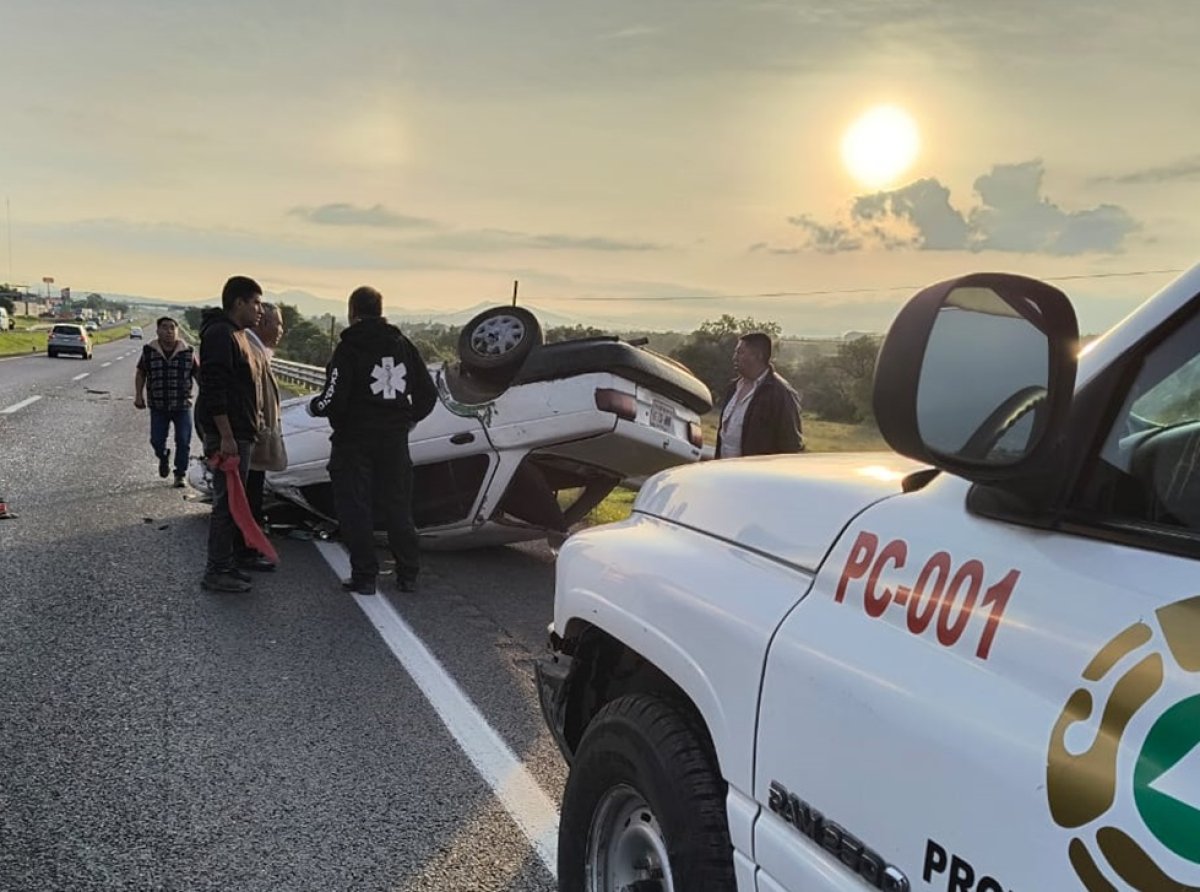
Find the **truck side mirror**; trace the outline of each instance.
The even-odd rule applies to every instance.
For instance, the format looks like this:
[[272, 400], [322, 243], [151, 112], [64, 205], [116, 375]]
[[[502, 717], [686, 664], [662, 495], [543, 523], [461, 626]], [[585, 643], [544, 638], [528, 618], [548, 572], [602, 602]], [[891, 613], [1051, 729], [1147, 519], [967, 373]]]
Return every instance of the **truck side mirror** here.
[[1074, 391], [1078, 328], [1073, 306], [1063, 292], [1036, 280], [1008, 274], [974, 274], [935, 284], [917, 294], [899, 312], [881, 346], [874, 379], [873, 408], [883, 437], [897, 452], [976, 482], [994, 482], [1034, 475], [1057, 441]]

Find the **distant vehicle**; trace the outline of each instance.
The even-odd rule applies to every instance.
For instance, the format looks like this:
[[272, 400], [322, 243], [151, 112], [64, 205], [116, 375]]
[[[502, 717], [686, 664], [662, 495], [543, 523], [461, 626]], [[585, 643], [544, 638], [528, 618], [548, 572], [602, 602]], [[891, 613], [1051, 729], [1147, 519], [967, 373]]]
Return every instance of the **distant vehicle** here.
[[143, 339], [143, 332], [141, 327], [136, 326], [132, 326], [129, 335], [130, 339]]
[[[543, 344], [541, 325], [533, 314], [520, 307], [500, 307], [479, 314], [462, 329], [458, 363], [429, 364], [440, 396], [435, 409], [411, 432], [410, 447], [414, 468], [414, 517], [424, 548], [469, 548], [543, 539], [558, 541], [622, 481], [639, 480], [662, 469], [700, 461], [702, 444], [700, 416], [712, 408], [709, 389], [679, 363], [611, 336]], [[266, 475], [269, 494], [331, 521], [335, 516], [329, 474], [329, 422], [306, 414], [307, 396], [283, 404], [282, 425], [289, 461], [288, 469]], [[193, 487], [207, 493], [211, 484], [202, 462], [188, 476]]]
[[0, 331], [6, 331], [12, 329], [15, 324], [15, 320], [12, 319], [5, 308], [0, 307]]
[[90, 320], [85, 323], [85, 327], [89, 332], [93, 332], [99, 330], [100, 326], [95, 320]]
[[82, 325], [71, 323], [59, 323], [54, 326], [48, 337], [47, 344], [47, 356], [54, 359], [61, 354], [77, 354], [90, 361], [93, 355], [93, 342], [88, 332]]

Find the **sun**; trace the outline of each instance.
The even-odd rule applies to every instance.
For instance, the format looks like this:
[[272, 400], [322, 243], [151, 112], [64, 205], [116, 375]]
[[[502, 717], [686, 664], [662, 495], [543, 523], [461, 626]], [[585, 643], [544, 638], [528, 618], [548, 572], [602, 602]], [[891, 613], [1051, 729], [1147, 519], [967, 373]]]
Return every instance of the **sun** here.
[[886, 105], [872, 108], [859, 117], [844, 135], [841, 146], [843, 161], [849, 173], [863, 186], [876, 189], [892, 185], [914, 162], [918, 153], [920, 141], [916, 123], [908, 113], [896, 106]]

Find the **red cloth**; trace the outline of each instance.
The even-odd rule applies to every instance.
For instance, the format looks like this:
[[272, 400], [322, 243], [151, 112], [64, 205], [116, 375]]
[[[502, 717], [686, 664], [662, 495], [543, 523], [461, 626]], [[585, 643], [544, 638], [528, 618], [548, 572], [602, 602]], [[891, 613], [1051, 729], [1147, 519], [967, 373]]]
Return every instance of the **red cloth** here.
[[274, 563], [278, 563], [278, 555], [271, 543], [253, 517], [239, 472], [240, 458], [236, 455], [226, 455], [218, 452], [209, 459], [210, 469], [223, 471], [225, 475], [231, 515], [242, 534], [246, 545], [255, 550]]

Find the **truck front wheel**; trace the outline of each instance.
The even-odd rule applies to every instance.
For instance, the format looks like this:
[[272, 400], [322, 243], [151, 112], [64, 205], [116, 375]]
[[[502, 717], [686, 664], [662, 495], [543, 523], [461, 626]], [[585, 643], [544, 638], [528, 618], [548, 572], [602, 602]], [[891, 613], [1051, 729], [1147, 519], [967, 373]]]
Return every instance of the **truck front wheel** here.
[[725, 806], [726, 790], [699, 722], [687, 711], [662, 698], [644, 694], [624, 696], [606, 705], [589, 724], [578, 747], [564, 793], [558, 848], [559, 892], [684, 892], [688, 890], [723, 892], [736, 889]]

